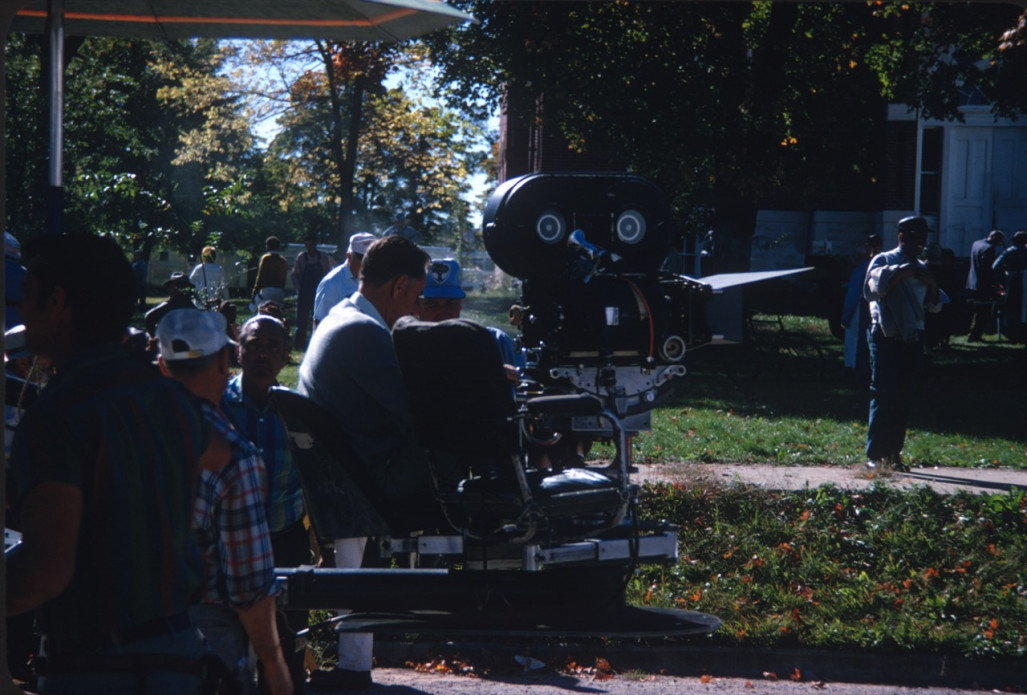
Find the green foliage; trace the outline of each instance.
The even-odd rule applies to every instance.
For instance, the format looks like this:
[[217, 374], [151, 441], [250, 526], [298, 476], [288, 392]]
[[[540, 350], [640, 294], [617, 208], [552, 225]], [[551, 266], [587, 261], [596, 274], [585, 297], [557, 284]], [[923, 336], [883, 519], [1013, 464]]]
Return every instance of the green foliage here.
[[[305, 231], [330, 230], [333, 241], [341, 231], [381, 231], [393, 222], [396, 210], [407, 210], [413, 224], [433, 243], [453, 245], [469, 228], [469, 208], [463, 201], [469, 177], [481, 167], [481, 127], [451, 109], [425, 102], [401, 87], [385, 87], [385, 78], [403, 67], [406, 71], [429, 72], [417, 50], [382, 49], [375, 44], [349, 44], [249, 42], [239, 60], [251, 93], [259, 95], [254, 107], [275, 116], [281, 128], [267, 150], [266, 167], [277, 182], [275, 197], [280, 208]], [[282, 77], [275, 85], [254, 82], [268, 72]]]
[[[888, 100], [923, 107], [926, 115], [947, 118], [977, 90], [987, 98], [1022, 100], [1021, 91], [994, 89], [1005, 57], [996, 51], [1002, 31], [1014, 25], [1019, 8], [1000, 4], [901, 5], [889, 3], [686, 3], [682, 2], [512, 3], [466, 0], [453, 3], [474, 15], [481, 24], [454, 28], [427, 38], [450, 100], [472, 111], [505, 98], [526, 119], [543, 118], [550, 147], [565, 139], [570, 149], [594, 154], [647, 176], [672, 196], [680, 229], [699, 234], [714, 226], [732, 255], [748, 256], [743, 239], [752, 233], [757, 207], [771, 196], [777, 205], [801, 209], [811, 203], [839, 209], [876, 209], [884, 145], [879, 121]], [[731, 249], [727, 240], [733, 237], [743, 248]]]
[[1027, 590], [1020, 569], [1027, 556], [1027, 496], [1022, 491], [998, 495], [939, 495], [924, 487], [906, 493], [882, 485], [861, 493], [826, 486], [792, 493], [769, 492], [743, 486], [715, 488], [658, 485], [645, 487], [642, 500], [644, 516], [678, 523], [681, 560], [672, 568], [645, 567], [628, 590], [634, 602], [712, 612], [725, 621], [713, 640], [726, 644], [918, 650], [969, 655], [1027, 655], [1027, 630], [1021, 617], [1027, 612]]
[[[65, 88], [65, 230], [112, 234], [127, 248], [142, 248], [147, 254], [155, 247], [169, 245], [189, 250], [227, 217], [236, 217], [247, 193], [237, 185], [240, 157], [251, 146], [246, 123], [239, 118], [232, 101], [224, 97], [226, 82], [216, 76], [221, 56], [211, 41], [165, 43], [92, 37], [69, 41]], [[40, 90], [39, 67], [42, 53], [38, 37], [12, 36], [7, 45], [7, 58], [13, 69], [8, 72], [8, 135], [14, 147], [9, 149], [8, 176], [8, 221], [24, 240], [44, 229], [47, 140], [38, 124], [46, 124], [45, 90]]]

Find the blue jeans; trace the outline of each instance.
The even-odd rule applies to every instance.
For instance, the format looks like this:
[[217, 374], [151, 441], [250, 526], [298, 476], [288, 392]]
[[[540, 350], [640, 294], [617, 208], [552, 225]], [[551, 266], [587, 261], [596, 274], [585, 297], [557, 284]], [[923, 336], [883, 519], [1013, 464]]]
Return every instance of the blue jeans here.
[[[118, 671], [102, 672], [83, 672], [67, 671], [39, 677], [38, 692], [42, 695], [136, 695], [141, 692], [136, 674]], [[112, 649], [96, 652], [95, 656], [101, 661], [104, 655], [161, 654], [199, 660], [207, 651], [203, 637], [194, 626], [175, 633], [157, 636]], [[155, 670], [147, 673], [143, 678], [146, 695], [197, 695], [200, 691], [201, 675]]]
[[190, 606], [189, 613], [190, 618], [204, 636], [209, 650], [220, 658], [226, 669], [238, 678], [242, 695], [252, 695], [255, 689], [255, 662], [249, 658], [249, 643], [240, 619], [237, 613], [226, 605], [201, 603]]
[[866, 450], [867, 459], [875, 461], [887, 459], [898, 462], [900, 453], [903, 449], [915, 380], [924, 367], [925, 335], [923, 331], [917, 331], [917, 340], [910, 342], [885, 337], [878, 331], [871, 331], [868, 336], [871, 373], [871, 395]]

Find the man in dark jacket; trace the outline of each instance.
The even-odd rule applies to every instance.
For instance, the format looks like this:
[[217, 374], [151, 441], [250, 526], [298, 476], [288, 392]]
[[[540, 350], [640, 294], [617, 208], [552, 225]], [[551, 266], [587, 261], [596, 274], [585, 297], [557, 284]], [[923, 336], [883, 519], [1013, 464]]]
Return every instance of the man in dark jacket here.
[[996, 276], [992, 267], [1004, 244], [1004, 233], [999, 230], [992, 230], [986, 238], [975, 241], [971, 246], [970, 265], [966, 285], [973, 303], [973, 312], [967, 341], [982, 341], [984, 331], [992, 329], [994, 302], [996, 298]]

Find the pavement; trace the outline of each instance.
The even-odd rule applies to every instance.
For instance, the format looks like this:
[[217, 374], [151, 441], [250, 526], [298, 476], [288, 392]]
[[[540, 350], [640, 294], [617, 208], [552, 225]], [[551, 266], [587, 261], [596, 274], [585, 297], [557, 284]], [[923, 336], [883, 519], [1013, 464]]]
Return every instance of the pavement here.
[[961, 491], [976, 493], [1003, 493], [1012, 490], [1027, 491], [1027, 470], [1000, 468], [973, 468], [939, 467], [913, 468], [908, 472], [880, 471], [870, 472], [863, 466], [798, 466], [754, 464], [662, 463], [637, 465], [638, 471], [632, 478], [639, 481], [717, 485], [746, 484], [777, 490], [798, 490], [830, 484], [843, 489], [864, 489], [880, 483], [907, 490], [916, 486], [927, 486], [943, 494], [952, 494]]

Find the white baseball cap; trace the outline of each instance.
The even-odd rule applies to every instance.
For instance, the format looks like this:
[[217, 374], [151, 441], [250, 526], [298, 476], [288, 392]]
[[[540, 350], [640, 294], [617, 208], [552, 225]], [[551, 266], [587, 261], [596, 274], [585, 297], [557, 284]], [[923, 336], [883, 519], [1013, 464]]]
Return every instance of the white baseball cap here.
[[174, 310], [165, 315], [158, 324], [156, 331], [160, 354], [165, 361], [174, 361], [196, 359], [215, 354], [229, 344], [238, 345], [226, 335], [226, 318], [219, 312], [187, 308]]
[[376, 236], [372, 234], [364, 232], [351, 235], [349, 242], [348, 252], [355, 253], [359, 255], [365, 255], [368, 249], [373, 242], [377, 240]]

